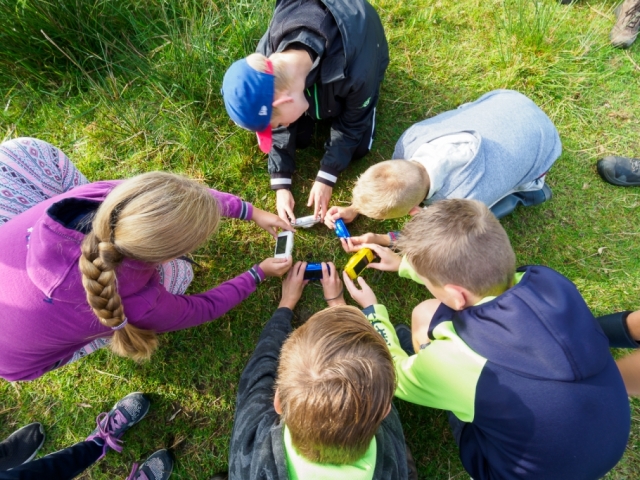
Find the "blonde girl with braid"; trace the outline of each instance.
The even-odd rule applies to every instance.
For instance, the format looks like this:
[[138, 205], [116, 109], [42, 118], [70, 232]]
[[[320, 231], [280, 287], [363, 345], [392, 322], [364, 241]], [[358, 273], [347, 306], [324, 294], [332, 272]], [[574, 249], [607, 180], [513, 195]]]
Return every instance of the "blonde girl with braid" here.
[[197, 248], [215, 232], [221, 216], [252, 221], [275, 237], [279, 228], [292, 230], [288, 223], [232, 195], [209, 189], [194, 180], [164, 172], [151, 172], [126, 180], [89, 183], [62, 152], [48, 143], [29, 138], [22, 138], [0, 144], [0, 246], [0, 330], [0, 377], [10, 381], [33, 379], [107, 345], [117, 354], [139, 361], [149, 359], [158, 345], [156, 334], [192, 327], [219, 317], [248, 297], [266, 276], [282, 276], [291, 267], [291, 259], [267, 259], [234, 278], [208, 291], [193, 295], [183, 295], [193, 277], [190, 263], [180, 258]]

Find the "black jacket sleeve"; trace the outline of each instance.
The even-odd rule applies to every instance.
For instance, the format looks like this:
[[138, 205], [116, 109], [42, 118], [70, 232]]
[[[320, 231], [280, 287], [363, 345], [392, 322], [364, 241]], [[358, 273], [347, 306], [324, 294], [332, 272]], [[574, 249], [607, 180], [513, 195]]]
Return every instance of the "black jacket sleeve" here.
[[375, 110], [378, 101], [380, 82], [370, 76], [361, 83], [354, 85], [346, 98], [344, 109], [340, 116], [334, 119], [331, 126], [330, 137], [325, 146], [325, 153], [321, 161], [320, 171], [316, 181], [333, 186], [336, 181], [335, 177], [348, 166], [361, 143], [366, 143], [366, 150], [368, 150], [374, 133]]

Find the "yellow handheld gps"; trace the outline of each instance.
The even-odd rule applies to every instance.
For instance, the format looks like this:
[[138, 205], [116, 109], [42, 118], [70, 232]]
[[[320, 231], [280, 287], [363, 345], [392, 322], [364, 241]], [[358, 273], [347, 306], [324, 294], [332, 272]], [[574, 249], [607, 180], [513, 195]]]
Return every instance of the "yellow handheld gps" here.
[[346, 272], [350, 279], [355, 280], [365, 268], [368, 264], [372, 262], [376, 257], [372, 250], [368, 248], [363, 248], [351, 257], [343, 270]]

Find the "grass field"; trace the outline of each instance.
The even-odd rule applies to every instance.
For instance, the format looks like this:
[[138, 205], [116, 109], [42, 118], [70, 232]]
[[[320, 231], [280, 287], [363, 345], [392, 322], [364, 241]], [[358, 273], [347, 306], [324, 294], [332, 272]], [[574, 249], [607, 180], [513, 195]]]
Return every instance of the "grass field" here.
[[[553, 201], [538, 207], [520, 209], [503, 221], [515, 248], [519, 264], [541, 263], [553, 267], [574, 281], [596, 314], [639, 307], [638, 219], [640, 190], [613, 187], [601, 181], [595, 170], [595, 160], [609, 154], [640, 155], [640, 44], [625, 52], [607, 45], [616, 1], [579, 1], [566, 7], [551, 0], [458, 0], [374, 0], [388, 35], [391, 59], [378, 108], [378, 134], [372, 153], [349, 167], [334, 190], [333, 203], [347, 204], [353, 182], [369, 165], [390, 157], [396, 140], [414, 122], [458, 106], [496, 88], [514, 88], [533, 98], [557, 124], [563, 143], [563, 154], [546, 178], [554, 193]], [[236, 59], [252, 52], [268, 23], [274, 1], [171, 0], [0, 0], [0, 137], [34, 136], [60, 146], [90, 180], [121, 178], [156, 169], [185, 173], [273, 212], [275, 196], [270, 192], [265, 157], [257, 148], [254, 135], [237, 128], [226, 116], [219, 91], [224, 70]], [[0, 438], [28, 422], [41, 421], [47, 432], [44, 454], [80, 441], [93, 429], [95, 416], [131, 391], [147, 391], [154, 401], [148, 418], [127, 434], [123, 455], [111, 453], [81, 478], [100, 479], [126, 478], [130, 464], [165, 446], [173, 449], [178, 461], [172, 479], [206, 479], [226, 466], [237, 381], [264, 324], [277, 305], [280, 282], [272, 278], [243, 304], [211, 324], [163, 336], [160, 349], [149, 363], [138, 365], [104, 351], [33, 382], [0, 383]], [[272, 254], [273, 239], [254, 225], [232, 220], [223, 223], [217, 236], [194, 255], [200, 264], [191, 292], [202, 291], [236, 275]], [[397, 402], [422, 479], [466, 478], [443, 412]], [[429, 295], [424, 288], [395, 276], [370, 273], [366, 277], [396, 322], [408, 321], [412, 307]], [[344, 264], [347, 258], [331, 231], [318, 227], [297, 233], [295, 258]], [[294, 181], [298, 215], [310, 214], [304, 206], [322, 152], [323, 138], [318, 138], [312, 148], [300, 153]], [[633, 401], [633, 425], [627, 453], [607, 479], [640, 478], [640, 403]], [[309, 285], [297, 310], [303, 318], [323, 307], [321, 289]], [[354, 234], [398, 228], [403, 221], [374, 222], [359, 218], [350, 229]]]

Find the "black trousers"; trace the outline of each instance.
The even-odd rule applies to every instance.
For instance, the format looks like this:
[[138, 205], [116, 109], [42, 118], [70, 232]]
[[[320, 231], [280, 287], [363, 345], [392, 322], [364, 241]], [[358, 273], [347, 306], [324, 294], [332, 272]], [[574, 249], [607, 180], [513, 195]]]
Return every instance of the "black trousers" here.
[[4, 471], [0, 472], [0, 480], [43, 480], [47, 479], [56, 480], [70, 480], [77, 476], [98, 460], [102, 454], [103, 448], [93, 441], [83, 441], [69, 447], [24, 464], [9, 471]]

